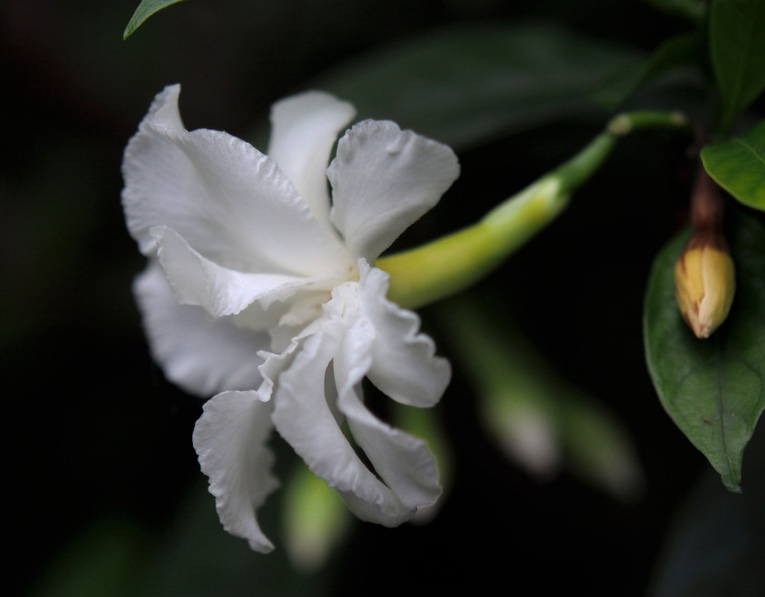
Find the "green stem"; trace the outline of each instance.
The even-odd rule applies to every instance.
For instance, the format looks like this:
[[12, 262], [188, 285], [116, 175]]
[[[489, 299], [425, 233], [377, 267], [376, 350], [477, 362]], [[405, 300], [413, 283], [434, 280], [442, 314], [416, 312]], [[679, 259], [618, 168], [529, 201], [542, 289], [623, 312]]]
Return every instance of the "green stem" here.
[[633, 112], [615, 116], [603, 132], [572, 158], [504, 202], [490, 212], [476, 224], [409, 251], [381, 258], [375, 265], [390, 274], [389, 298], [406, 308], [416, 308], [457, 293], [475, 284], [553, 220], [566, 206], [569, 195], [593, 175], [611, 153], [619, 138], [634, 130], [653, 128], [677, 128], [686, 126], [686, 120], [676, 113], [662, 112]]

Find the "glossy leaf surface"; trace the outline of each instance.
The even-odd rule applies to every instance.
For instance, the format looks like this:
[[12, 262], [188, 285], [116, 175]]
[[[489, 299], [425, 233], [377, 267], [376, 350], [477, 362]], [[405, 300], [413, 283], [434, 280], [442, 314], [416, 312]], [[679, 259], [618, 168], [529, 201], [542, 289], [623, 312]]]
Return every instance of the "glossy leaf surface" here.
[[708, 459], [721, 476], [724, 484], [730, 491], [740, 491], [743, 452], [753, 433], [765, 402], [765, 230], [755, 220], [741, 216], [730, 238], [737, 276], [737, 290], [732, 309], [726, 322], [708, 339], [700, 340], [696, 338], [681, 317], [675, 298], [674, 266], [688, 235], [684, 233], [672, 240], [659, 254], [654, 264], [645, 305], [644, 334], [649, 371], [663, 407], [682, 432]]
[[704, 147], [700, 154], [705, 168], [711, 177], [722, 187], [735, 198], [746, 205], [761, 210], [765, 210], [765, 139], [765, 120], [741, 137], [733, 137], [723, 142]]

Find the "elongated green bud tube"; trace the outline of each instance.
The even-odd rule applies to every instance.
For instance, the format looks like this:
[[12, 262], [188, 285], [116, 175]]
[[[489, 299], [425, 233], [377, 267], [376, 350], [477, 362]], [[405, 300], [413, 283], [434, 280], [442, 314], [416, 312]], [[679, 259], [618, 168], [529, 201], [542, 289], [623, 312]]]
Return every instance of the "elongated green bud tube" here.
[[565, 207], [570, 194], [590, 178], [611, 153], [619, 138], [634, 130], [650, 128], [678, 128], [687, 126], [686, 119], [677, 113], [657, 112], [637, 112], [620, 115], [611, 120], [607, 128], [571, 159], [505, 201], [473, 225], [414, 249], [378, 259], [375, 265], [390, 274], [389, 298], [406, 308], [416, 308], [452, 295], [471, 286], [488, 274], [558, 216]]

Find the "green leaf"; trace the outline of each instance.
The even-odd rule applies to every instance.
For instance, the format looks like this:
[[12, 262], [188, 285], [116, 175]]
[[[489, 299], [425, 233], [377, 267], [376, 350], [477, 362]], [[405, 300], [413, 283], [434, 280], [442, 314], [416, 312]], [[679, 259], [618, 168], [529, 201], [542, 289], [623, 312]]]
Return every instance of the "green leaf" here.
[[674, 266], [688, 237], [687, 231], [673, 239], [659, 254], [653, 266], [645, 304], [644, 335], [648, 368], [663, 407], [679, 428], [706, 457], [721, 476], [724, 484], [730, 491], [740, 491], [743, 453], [765, 404], [765, 229], [753, 219], [742, 215], [737, 221], [730, 241], [737, 275], [736, 296], [728, 319], [710, 338], [698, 341], [683, 320], [675, 300]]
[[700, 21], [706, 15], [706, 4], [701, 0], [647, 0], [653, 7], [663, 12], [688, 19], [694, 22]]
[[460, 150], [516, 132], [526, 131], [542, 125], [567, 119], [589, 117], [601, 123], [608, 114], [608, 105], [621, 98], [643, 66], [645, 56], [642, 52], [576, 34], [562, 28], [547, 25], [514, 23], [507, 25], [489, 25], [442, 29], [406, 42], [394, 44], [341, 66], [311, 82], [311, 87], [327, 90], [353, 103], [359, 111], [359, 118], [391, 119], [402, 126], [447, 143]]
[[114, 597], [125, 597], [131, 593], [139, 579], [143, 562], [143, 552], [147, 545], [148, 535], [135, 521], [114, 517], [99, 517], [82, 529], [51, 561], [37, 578], [29, 597], [100, 597], [107, 595]]
[[765, 521], [765, 476], [763, 470], [762, 438], [756, 437], [749, 446], [747, 457], [747, 491], [742, 495], [734, 495], [724, 490], [711, 469], [683, 504], [671, 524], [660, 556], [657, 561], [652, 586], [647, 593], [648, 597], [717, 597], [721, 596], [760, 597], [765, 594], [765, 578], [762, 573], [762, 563], [765, 559], [765, 543], [761, 539]]
[[710, 17], [710, 47], [712, 64], [719, 85], [723, 100], [723, 111], [720, 129], [725, 133], [729, 132], [737, 115], [759, 96], [765, 86], [765, 5], [762, 0], [714, 0], [711, 6]]
[[676, 68], [698, 65], [702, 54], [706, 49], [706, 40], [699, 32], [681, 34], [665, 40], [652, 54], [641, 74], [638, 84], [642, 85], [664, 73]]
[[707, 172], [717, 183], [741, 203], [759, 210], [765, 210], [765, 139], [765, 121], [762, 121], [742, 137], [734, 137], [724, 142], [705, 146], [701, 152], [702, 162]]
[[165, 8], [183, 0], [143, 0], [137, 8], [129, 22], [123, 34], [123, 40], [125, 40], [149, 17], [155, 13]]
[[[171, 521], [162, 532], [153, 534], [151, 549], [144, 552], [147, 560], [143, 568], [136, 571], [141, 577], [134, 588], [124, 595], [131, 597], [219, 597], [249, 597], [262, 594], [272, 597], [317, 597], [331, 595], [337, 568], [331, 560], [324, 568], [310, 575], [297, 573], [290, 563], [287, 552], [281, 544], [267, 558], [252, 551], [245, 540], [227, 533], [222, 527], [215, 508], [215, 502], [208, 493], [206, 480], [200, 473]], [[279, 500], [270, 499], [259, 512], [268, 537], [276, 539], [278, 535], [276, 524], [281, 515]], [[100, 593], [99, 597], [112, 597], [113, 593]], [[285, 450], [280, 456], [288, 456]]]

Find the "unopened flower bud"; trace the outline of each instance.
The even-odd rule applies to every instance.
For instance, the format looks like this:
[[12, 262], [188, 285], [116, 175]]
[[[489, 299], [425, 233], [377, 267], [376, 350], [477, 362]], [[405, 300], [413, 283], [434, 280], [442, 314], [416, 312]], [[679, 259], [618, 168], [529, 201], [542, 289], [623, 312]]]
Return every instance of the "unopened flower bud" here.
[[730, 310], [735, 291], [735, 270], [724, 236], [710, 229], [696, 229], [680, 255], [675, 268], [676, 298], [683, 317], [698, 338], [708, 338], [725, 320]]

